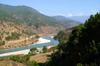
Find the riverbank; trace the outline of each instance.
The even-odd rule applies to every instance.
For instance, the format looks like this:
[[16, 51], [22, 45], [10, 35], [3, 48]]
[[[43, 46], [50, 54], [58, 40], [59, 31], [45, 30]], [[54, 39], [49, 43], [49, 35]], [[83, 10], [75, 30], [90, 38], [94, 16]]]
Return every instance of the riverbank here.
[[29, 37], [28, 36], [24, 37], [20, 37], [19, 39], [13, 40], [2, 40], [5, 41], [5, 44], [0, 46], [0, 50], [11, 49], [21, 47], [27, 46], [37, 42], [39, 38], [36, 38], [36, 35], [33, 35]]
[[39, 38], [39, 41], [33, 44], [39, 44], [51, 42], [51, 41], [43, 38]]
[[[15, 55], [22, 54], [24, 55], [29, 53], [30, 51], [30, 49], [27, 49], [23, 50], [11, 52], [0, 54], [0, 57], [9, 56]], [[35, 44], [39, 44], [51, 42], [51, 41], [43, 38], [39, 38], [39, 41]], [[40, 51], [42, 51], [42, 46], [41, 48], [36, 48]], [[47, 46], [48, 49], [53, 46]]]

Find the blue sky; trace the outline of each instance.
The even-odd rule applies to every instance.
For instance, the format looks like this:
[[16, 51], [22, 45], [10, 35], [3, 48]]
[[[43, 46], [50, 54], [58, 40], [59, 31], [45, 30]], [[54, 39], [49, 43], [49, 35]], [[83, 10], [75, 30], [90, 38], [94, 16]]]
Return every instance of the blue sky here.
[[100, 0], [0, 0], [0, 3], [3, 4], [14, 5], [12, 6], [25, 5], [31, 7], [44, 14], [50, 16], [59, 15], [63, 15], [67, 17], [76, 16], [88, 16], [92, 14], [94, 14], [98, 12], [100, 12]]

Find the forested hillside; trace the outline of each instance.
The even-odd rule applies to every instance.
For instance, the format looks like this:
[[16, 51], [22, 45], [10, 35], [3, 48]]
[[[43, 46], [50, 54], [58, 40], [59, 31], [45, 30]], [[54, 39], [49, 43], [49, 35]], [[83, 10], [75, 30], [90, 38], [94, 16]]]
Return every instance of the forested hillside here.
[[0, 49], [5, 49], [14, 48], [18, 47], [25, 46], [32, 44], [35, 42], [39, 41], [38, 40], [37, 36], [44, 36], [53, 35], [57, 34], [60, 30], [64, 30], [68, 27], [65, 25], [60, 23], [55, 19], [51, 17], [47, 16], [44, 15], [40, 13], [34, 9], [30, 7], [26, 6], [13, 6], [0, 4]]
[[54, 26], [58, 26], [55, 24], [58, 24], [56, 20], [46, 16], [40, 13], [34, 9], [30, 7], [26, 6], [14, 6], [4, 5], [0, 4], [0, 21], [8, 21], [13, 22], [18, 24], [22, 23], [20, 24], [25, 23], [30, 26], [34, 25], [37, 29], [39, 26], [46, 26], [44, 25]]
[[[47, 61], [47, 66], [99, 66], [100, 64], [100, 51], [99, 53], [100, 49], [100, 29], [99, 31], [100, 25], [100, 13], [97, 13], [97, 14], [93, 16], [92, 14], [88, 20], [87, 19], [85, 23], [75, 27], [72, 31], [70, 35], [69, 39], [67, 43], [58, 45], [59, 49], [60, 50], [56, 53], [52, 55], [52, 60], [48, 62]], [[62, 39], [61, 37], [60, 40]]]
[[[60, 23], [55, 19], [51, 17], [47, 16], [44, 15], [40, 13], [34, 9], [30, 7], [26, 6], [13, 6], [0, 4], [0, 20], [1, 24], [3, 22], [12, 22], [18, 25], [23, 25], [21, 24], [26, 25], [30, 27], [34, 29], [32, 30], [36, 30], [37, 33], [42, 33], [42, 34], [46, 32], [49, 32], [46, 34], [50, 33], [48, 34], [53, 33], [51, 32], [52, 30], [53, 32], [54, 33], [56, 33], [60, 30], [65, 29], [66, 26], [65, 25]], [[47, 30], [49, 29], [50, 31]]]

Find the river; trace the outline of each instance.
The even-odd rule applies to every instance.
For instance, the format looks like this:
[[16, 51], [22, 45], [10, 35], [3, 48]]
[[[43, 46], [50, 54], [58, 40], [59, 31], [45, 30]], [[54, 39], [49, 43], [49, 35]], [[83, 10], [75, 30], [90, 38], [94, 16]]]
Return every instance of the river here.
[[51, 41], [51, 42], [39, 44], [33, 44], [28, 46], [16, 48], [4, 50], [0, 50], [0, 54], [5, 53], [17, 51], [23, 50], [30, 49], [34, 47], [40, 48], [44, 46], [48, 46], [46, 47], [51, 46], [55, 45], [55, 46], [59, 44], [59, 41], [58, 40], [54, 40], [52, 37], [54, 36], [44, 36], [46, 37], [41, 37], [43, 38]]

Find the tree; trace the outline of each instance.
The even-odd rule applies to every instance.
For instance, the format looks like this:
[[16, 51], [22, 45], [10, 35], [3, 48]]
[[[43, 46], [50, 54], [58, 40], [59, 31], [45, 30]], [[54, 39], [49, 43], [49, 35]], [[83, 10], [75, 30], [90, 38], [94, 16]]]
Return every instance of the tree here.
[[39, 51], [37, 48], [32, 48], [30, 49], [31, 53], [35, 53]]
[[0, 40], [2, 40], [1, 36], [0, 35]]
[[91, 65], [97, 66], [96, 65], [98, 66], [100, 64], [99, 60], [100, 62], [100, 56], [99, 58], [100, 52], [99, 53], [100, 48], [100, 44], [99, 46], [100, 42], [100, 29], [99, 31], [100, 25], [100, 14], [97, 13], [97, 14], [93, 16], [92, 14], [89, 19], [84, 23], [86, 24], [80, 25], [74, 28], [74, 31], [73, 29], [71, 36], [70, 34], [69, 42], [65, 45], [67, 45], [65, 52], [68, 52], [69, 56], [70, 54], [71, 59], [69, 60], [73, 61], [69, 63], [73, 63], [75, 65], [79, 63], [84, 64], [82, 65], [86, 65], [86, 64], [90, 66]]
[[16, 57], [16, 61], [21, 61], [21, 57], [23, 57], [21, 55], [17, 55]]
[[29, 62], [28, 61], [27, 66], [39, 66], [37, 62], [33, 60]]
[[[58, 45], [58, 47], [61, 47], [57, 49], [61, 50], [59, 51], [55, 54], [54, 55], [53, 57], [52, 55], [52, 59], [51, 63], [50, 61], [51, 65], [58, 66], [64, 66], [62, 65], [67, 66], [99, 66], [100, 64], [100, 51], [99, 53], [100, 49], [100, 14], [97, 13], [97, 14], [93, 16], [92, 14], [88, 20], [86, 20], [85, 24], [80, 24], [82, 25], [77, 26], [73, 29], [71, 34], [67, 43]], [[59, 64], [54, 64], [57, 63]], [[63, 49], [63, 53], [62, 51]], [[60, 57], [59, 55], [60, 53]]]
[[5, 41], [0, 41], [0, 46], [5, 44]]
[[41, 36], [37, 35], [36, 34], [36, 38], [39, 38]]
[[57, 48], [57, 46], [54, 46], [48, 49], [50, 50], [47, 51], [53, 51], [54, 53]]
[[19, 36], [21, 36], [21, 34], [14, 32], [10, 34], [12, 35], [4, 38], [7, 40], [12, 40], [19, 39]]
[[43, 53], [46, 53], [48, 49], [47, 48], [45, 45], [42, 50], [43, 50]]
[[22, 57], [22, 61], [25, 62], [30, 60], [30, 56], [29, 55], [25, 55], [23, 56]]
[[60, 48], [59, 55], [60, 57], [63, 53], [63, 50], [61, 49]]

